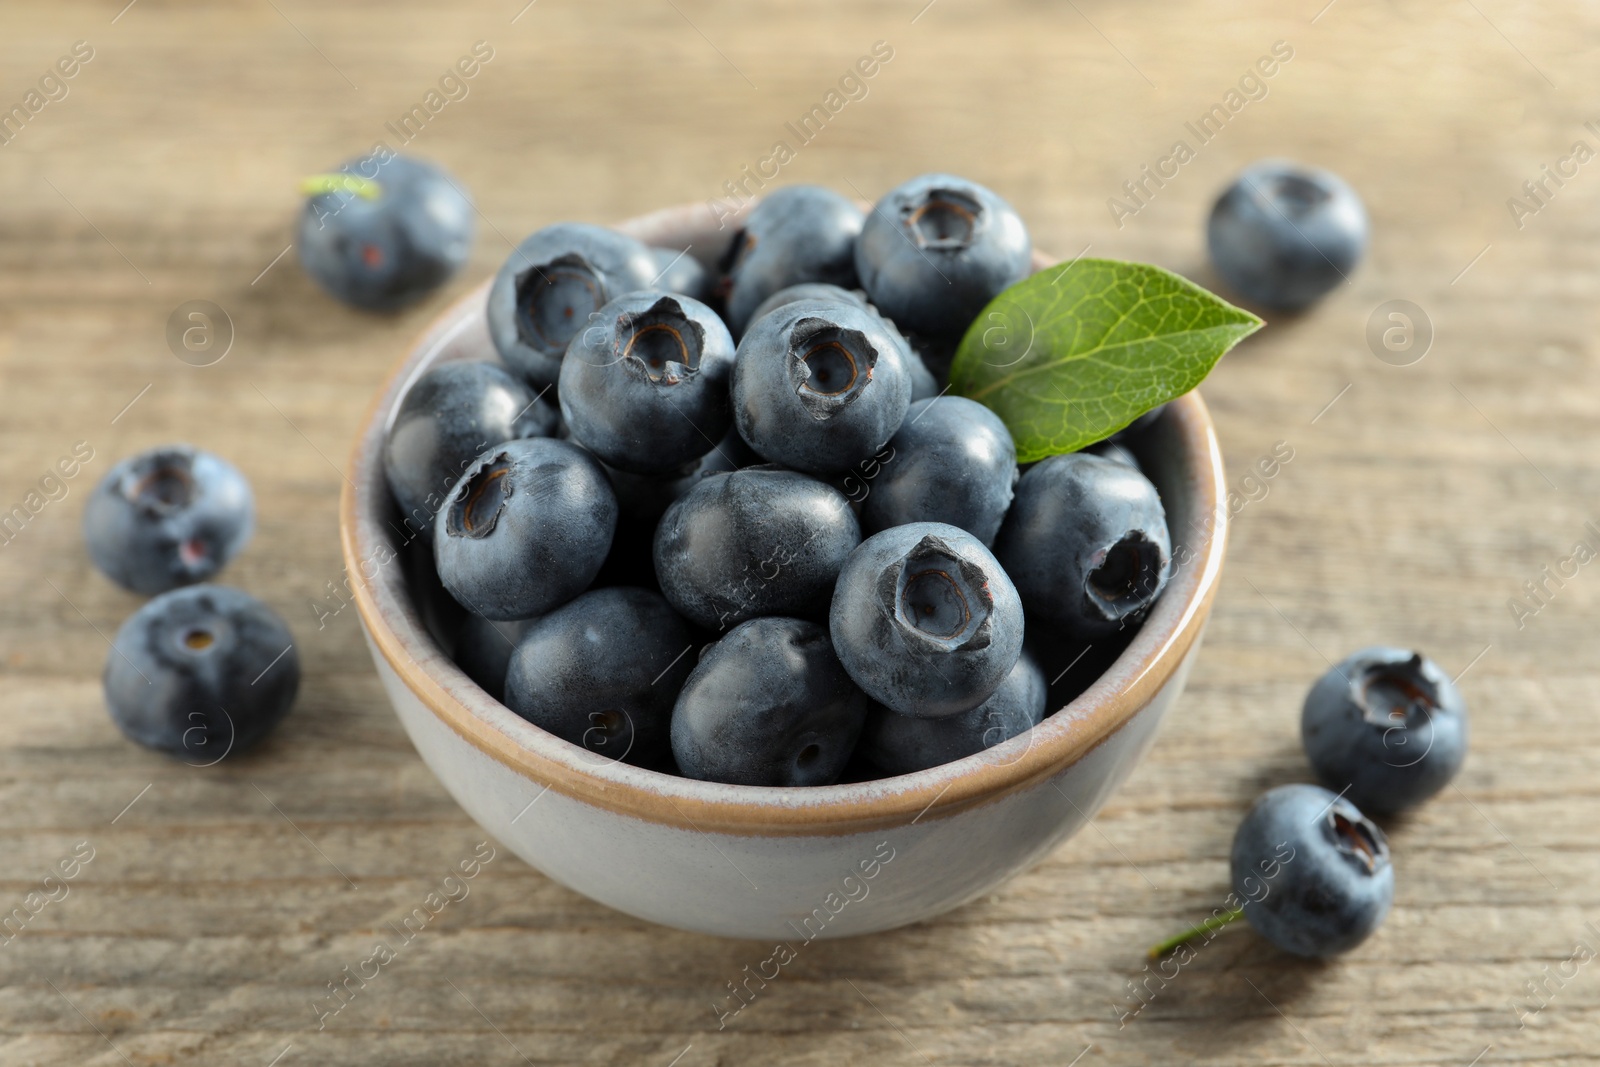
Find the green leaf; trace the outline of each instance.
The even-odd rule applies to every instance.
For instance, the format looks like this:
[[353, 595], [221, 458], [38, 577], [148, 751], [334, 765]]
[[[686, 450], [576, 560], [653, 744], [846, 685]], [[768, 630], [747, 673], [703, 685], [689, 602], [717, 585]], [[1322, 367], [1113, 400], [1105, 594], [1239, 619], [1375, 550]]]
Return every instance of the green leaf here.
[[1196, 387], [1228, 349], [1264, 325], [1260, 319], [1179, 276], [1151, 265], [1102, 259], [1081, 259], [1042, 270], [999, 294], [974, 321], [959, 346], [951, 368], [951, 391], [983, 403], [998, 414], [1011, 431], [1021, 463], [1076, 450], [1112, 435], [1145, 412]]

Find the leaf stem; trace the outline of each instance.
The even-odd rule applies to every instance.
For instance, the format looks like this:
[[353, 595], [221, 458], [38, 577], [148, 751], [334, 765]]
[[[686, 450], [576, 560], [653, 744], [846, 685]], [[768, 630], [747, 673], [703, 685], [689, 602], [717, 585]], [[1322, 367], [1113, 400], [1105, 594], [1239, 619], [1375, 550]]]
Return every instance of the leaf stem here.
[[1219, 930], [1242, 917], [1245, 909], [1241, 906], [1224, 913], [1210, 917], [1181, 933], [1165, 940], [1151, 947], [1147, 954], [1150, 959], [1157, 959], [1176, 948], [1203, 934], [1209, 934]]
[[300, 193], [307, 197], [327, 194], [341, 191], [350, 193], [370, 201], [378, 199], [382, 192], [381, 186], [375, 181], [355, 175], [340, 173], [324, 173], [310, 176], [302, 180], [299, 186]]

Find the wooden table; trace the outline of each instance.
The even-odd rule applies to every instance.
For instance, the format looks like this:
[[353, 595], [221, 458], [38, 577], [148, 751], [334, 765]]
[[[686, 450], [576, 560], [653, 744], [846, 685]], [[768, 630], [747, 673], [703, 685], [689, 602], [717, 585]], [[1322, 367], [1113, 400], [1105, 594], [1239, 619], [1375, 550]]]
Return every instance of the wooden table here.
[[[0, 552], [0, 912], [20, 905], [73, 850], [93, 855], [0, 953], [0, 1063], [33, 1064], [1042, 1064], [1429, 1064], [1590, 1062], [1599, 1036], [1600, 970], [1569, 962], [1579, 944], [1600, 949], [1600, 787], [1597, 567], [1560, 581], [1519, 621], [1507, 603], [1596, 533], [1600, 300], [1600, 162], [1562, 162], [1579, 140], [1599, 150], [1596, 7], [1307, 0], [1213, 4], [889, 2], [750, 5], [699, 0], [319, 4], [290, 0], [218, 5], [73, 0], [0, 12], [1, 103], [19, 102], [82, 40], [92, 52], [0, 149], [0, 511], [21, 502], [79, 441], [94, 455]], [[345, 452], [371, 391], [421, 324], [505, 257], [508, 240], [559, 218], [604, 221], [718, 194], [781, 139], [798, 150], [781, 174], [873, 197], [911, 174], [942, 168], [989, 183], [1023, 211], [1041, 248], [1156, 261], [1207, 282], [1201, 227], [1211, 196], [1245, 162], [1278, 154], [1335, 167], [1366, 197], [1375, 233], [1369, 261], [1313, 313], [1280, 319], [1225, 360], [1205, 387], [1241, 495], [1228, 568], [1203, 657], [1160, 742], [1088, 830], [994, 895], [931, 924], [812, 949], [726, 1031], [711, 1008], [759, 947], [658, 929], [589, 903], [504, 854], [323, 1031], [309, 1005], [483, 838], [422, 766], [381, 695], [351, 609], [317, 621], [341, 577], [334, 518]], [[1259, 791], [1309, 776], [1297, 743], [1298, 702], [1328, 661], [1375, 641], [1421, 645], [1462, 679], [1473, 713], [1473, 754], [1454, 788], [1391, 828], [1398, 869], [1397, 906], [1378, 937], [1327, 966], [1292, 961], [1244, 929], [1227, 933], [1137, 1008], [1143, 947], [1219, 904], [1235, 822]], [[108, 636], [139, 603], [90, 569], [78, 527], [84, 495], [118, 457], [175, 438], [221, 451], [253, 479], [262, 513], [255, 542], [224, 577], [266, 598], [292, 623], [306, 672], [297, 712], [258, 754], [203, 771], [136, 749], [105, 718], [98, 681]], [[355, 314], [319, 295], [288, 251], [298, 178], [396, 137], [392, 129], [479, 40], [494, 52], [408, 146], [449, 166], [474, 193], [483, 221], [470, 270], [427, 305], [392, 319]], [[167, 319], [191, 299], [219, 304], [233, 325], [227, 358], [200, 368], [173, 357]], [[1437, 337], [1419, 363], [1368, 348], [1368, 316], [1402, 298], [1421, 306]], [[894, 55], [806, 145], [785, 131], [881, 40]], [[1174, 177], [1131, 202], [1122, 189], [1184, 140], [1196, 151]], [[1280, 40], [1293, 55], [1245, 88], [1233, 113], [1226, 96]], [[1241, 478], [1281, 441], [1294, 458], [1264, 487]], [[1228, 120], [1204, 143], [1187, 130], [1216, 104]], [[1568, 175], [1529, 200], [1544, 163]]]

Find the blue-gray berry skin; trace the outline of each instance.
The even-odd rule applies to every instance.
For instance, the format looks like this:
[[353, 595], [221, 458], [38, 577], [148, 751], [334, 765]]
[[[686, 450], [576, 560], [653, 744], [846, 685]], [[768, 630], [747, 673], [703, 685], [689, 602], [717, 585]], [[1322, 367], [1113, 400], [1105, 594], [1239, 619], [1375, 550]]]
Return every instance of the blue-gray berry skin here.
[[1154, 486], [1137, 470], [1100, 456], [1082, 452], [1052, 456], [1032, 466], [1019, 480], [1012, 505], [994, 543], [994, 551], [1015, 584], [1030, 614], [1063, 625], [1078, 637], [1107, 636], [1139, 620], [1164, 589], [1171, 567], [1171, 543], [1162, 503]]
[[850, 304], [865, 309], [871, 308], [862, 292], [837, 285], [821, 282], [806, 282], [788, 286], [773, 293], [760, 303], [749, 316], [748, 322], [752, 323], [777, 309], [803, 300]]
[[599, 311], [592, 323], [573, 338], [561, 368], [559, 391], [561, 412], [574, 440], [611, 466], [638, 474], [658, 474], [681, 468], [710, 452], [732, 425], [728, 387], [736, 348], [725, 326], [709, 307], [691, 298], [654, 291], [639, 291], [616, 298]]
[[851, 304], [799, 301], [780, 308], [753, 324], [738, 346], [732, 388], [735, 424], [744, 440], [767, 460], [812, 474], [840, 473], [878, 452], [900, 426], [910, 402], [911, 382], [906, 368], [904, 342], [876, 313]]
[[465, 616], [456, 634], [454, 660], [464, 673], [494, 699], [502, 701], [506, 676], [511, 656], [521, 638], [533, 621], [528, 619], [505, 621], [490, 620], [469, 612]]
[[1347, 797], [1363, 810], [1386, 815], [1416, 806], [1440, 791], [1458, 773], [1466, 755], [1468, 736], [1465, 700], [1448, 675], [1434, 661], [1414, 651], [1377, 645], [1355, 653], [1324, 674], [1310, 690], [1304, 703], [1301, 724], [1303, 748], [1322, 782]]
[[152, 595], [210, 579], [244, 548], [254, 529], [254, 498], [246, 478], [230, 464], [216, 456], [182, 443], [149, 450], [121, 461], [96, 486], [85, 507], [83, 525], [87, 549], [96, 566], [111, 579], [137, 594]]
[[462, 606], [489, 619], [501, 621], [539, 616], [572, 599], [590, 585], [607, 557], [619, 513], [615, 495], [600, 463], [575, 444], [547, 438], [533, 438], [502, 443], [482, 453], [463, 475], [439, 511], [435, 527], [435, 564], [443, 585]]
[[661, 269], [649, 248], [635, 239], [606, 228], [580, 223], [561, 223], [538, 230], [519, 244], [497, 273], [488, 296], [487, 322], [491, 339], [504, 362], [538, 388], [556, 385], [570, 340], [591, 324], [591, 317], [613, 299], [625, 293], [650, 287]]
[[1107, 439], [1085, 447], [1083, 451], [1087, 453], [1099, 456], [1135, 470], [1142, 470], [1134, 453], [1125, 445], [1119, 441], [1112, 439]]
[[322, 288], [337, 299], [366, 310], [389, 311], [414, 303], [442, 285], [464, 264], [470, 252], [474, 228], [474, 210], [469, 199], [439, 166], [400, 155], [379, 162], [360, 159], [347, 162], [339, 170], [353, 176], [372, 179], [379, 189], [375, 200], [344, 190], [309, 196], [299, 222], [297, 248], [303, 267]]
[[1042, 722], [1047, 706], [1047, 686], [1043, 673], [1025, 651], [992, 696], [976, 707], [956, 715], [934, 719], [906, 716], [876, 705], [870, 712], [858, 747], [859, 754], [890, 775], [907, 774], [952, 762], [979, 753], [1023, 733]]
[[469, 465], [485, 450], [506, 441], [554, 434], [558, 420], [557, 411], [502, 366], [484, 362], [457, 362], [438, 365], [416, 381], [403, 397], [385, 440], [383, 457], [386, 482], [400, 510], [407, 535], [430, 539], [436, 511]]
[[861, 523], [867, 535], [912, 522], [940, 522], [963, 528], [987, 546], [992, 544], [1010, 505], [1018, 475], [1014, 442], [1002, 420], [984, 405], [962, 397], [947, 396], [912, 403], [903, 424], [888, 445], [894, 451], [870, 485], [861, 506]]
[[841, 566], [861, 541], [860, 526], [846, 498], [833, 487], [803, 474], [765, 465], [707, 476], [667, 509], [657, 528], [654, 544], [655, 570], [665, 597], [691, 622], [714, 631], [724, 631], [748, 619], [770, 614], [823, 619]]
[[673, 248], [651, 247], [650, 251], [658, 271], [652, 282], [652, 287], [703, 302], [711, 298], [713, 288], [711, 275], [695, 256], [687, 250]]
[[742, 229], [736, 234], [725, 258], [727, 319], [735, 334], [741, 334], [752, 320], [754, 311], [772, 294], [799, 283], [824, 283], [850, 289], [856, 285], [855, 240], [862, 230], [863, 213], [851, 200], [827, 188], [813, 185], [791, 185], [773, 191], [752, 208]]
[[1028, 275], [1031, 268], [1031, 240], [1018, 214], [1002, 199], [982, 185], [945, 174], [930, 174], [917, 177], [888, 192], [869, 215], [856, 247], [856, 267], [860, 282], [872, 303], [906, 334], [958, 340], [981, 310], [1000, 292]]
[[853, 752], [870, 703], [845, 672], [830, 645], [828, 631], [818, 624], [793, 618], [763, 617], [739, 625], [703, 652], [678, 697], [671, 724], [671, 747], [682, 774], [693, 779], [737, 784], [771, 786], [813, 786], [836, 782]]
[[1369, 224], [1364, 206], [1353, 189], [1333, 173], [1280, 160], [1265, 160], [1248, 167], [1223, 193], [1212, 208], [1206, 229], [1211, 261], [1226, 283], [1243, 297], [1264, 306], [1289, 310], [1304, 308], [1344, 281], [1362, 258], [1368, 241]]
[[849, 557], [840, 573], [831, 605], [830, 629], [835, 649], [852, 679], [875, 701], [903, 715], [939, 719], [967, 712], [991, 697], [1014, 667], [1022, 651], [1024, 632], [1023, 608], [1013, 584], [989, 550], [970, 533], [945, 524], [924, 522], [899, 526], [870, 537]]
[[1292, 784], [1272, 789], [1257, 800], [1235, 833], [1230, 860], [1232, 888], [1253, 928], [1282, 950], [1302, 957], [1325, 958], [1347, 951], [1366, 939], [1385, 919], [1393, 900], [1394, 875], [1386, 836], [1347, 799], [1314, 785]]
[[244, 751], [267, 735], [290, 711], [299, 686], [300, 666], [293, 639], [280, 617], [258, 599], [234, 588], [204, 584], [165, 592], [145, 604], [121, 625], [107, 659], [103, 680], [107, 706], [114, 723], [129, 739], [196, 764], [210, 764]]
[[659, 594], [640, 588], [614, 587], [588, 591], [562, 607], [531, 621], [511, 658], [505, 681], [505, 703], [512, 711], [541, 728], [610, 761], [658, 767], [669, 752], [670, 725], [675, 701], [694, 664], [691, 635], [686, 625]]

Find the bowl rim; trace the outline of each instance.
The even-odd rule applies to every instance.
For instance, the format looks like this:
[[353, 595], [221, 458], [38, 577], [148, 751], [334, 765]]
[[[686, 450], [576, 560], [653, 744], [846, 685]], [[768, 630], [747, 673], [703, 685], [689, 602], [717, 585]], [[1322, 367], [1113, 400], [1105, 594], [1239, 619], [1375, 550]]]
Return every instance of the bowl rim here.
[[[1209, 412], [1196, 391], [1171, 401], [1164, 418], [1182, 451], [1181, 474], [1192, 494], [1190, 538], [1174, 540], [1190, 553], [1131, 642], [1091, 686], [1028, 732], [971, 757], [911, 774], [873, 781], [814, 787], [758, 787], [696, 781], [602, 759], [519, 718], [469, 680], [433, 640], [408, 594], [399, 554], [380, 516], [389, 504], [381, 462], [384, 430], [398, 400], [420, 374], [470, 330], [483, 328], [482, 312], [491, 278], [440, 312], [406, 351], [369, 402], [348, 462], [340, 503], [340, 544], [355, 603], [372, 648], [433, 716], [480, 752], [537, 784], [549, 790], [611, 812], [698, 833], [773, 836], [835, 836], [947, 817], [1029, 787], [1075, 763], [1121, 728], [1168, 684], [1199, 638], [1218, 587], [1227, 534], [1222, 458]], [[629, 220], [615, 227], [643, 238], [683, 230], [702, 205], [685, 205]], [[1035, 270], [1057, 261], [1036, 252]]]

